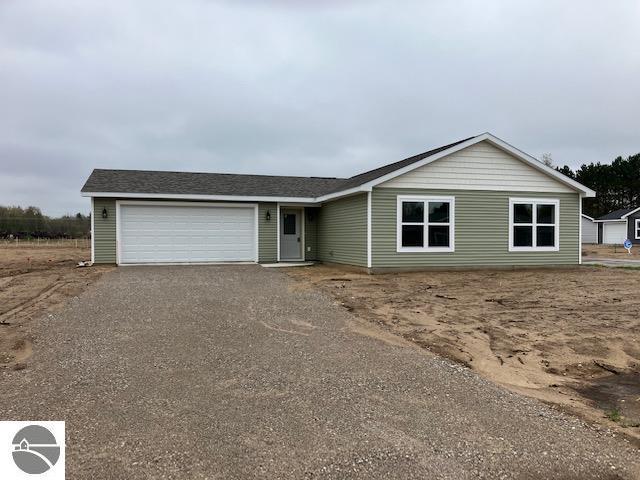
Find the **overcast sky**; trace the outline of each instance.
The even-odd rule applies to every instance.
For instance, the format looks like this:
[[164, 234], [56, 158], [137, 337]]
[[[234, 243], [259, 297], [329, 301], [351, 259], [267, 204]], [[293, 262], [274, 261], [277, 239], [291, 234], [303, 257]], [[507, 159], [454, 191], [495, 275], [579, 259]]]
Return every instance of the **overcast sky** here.
[[550, 151], [555, 164], [575, 166], [593, 161], [609, 162], [616, 156], [640, 152], [640, 1], [611, 1], [376, 1], [140, 0], [134, 1], [0, 0], [0, 204], [38, 205], [49, 216], [89, 210], [89, 201], [78, 193], [93, 167], [327, 176], [348, 176], [487, 130], [537, 158]]

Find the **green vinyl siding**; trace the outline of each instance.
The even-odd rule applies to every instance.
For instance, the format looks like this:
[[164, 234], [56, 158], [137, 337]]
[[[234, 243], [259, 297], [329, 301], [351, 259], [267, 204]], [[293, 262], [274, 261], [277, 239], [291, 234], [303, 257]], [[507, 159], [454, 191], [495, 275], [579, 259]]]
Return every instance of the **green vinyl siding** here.
[[[543, 193], [463, 190], [437, 190], [374, 188], [372, 192], [372, 268], [382, 268], [504, 266], [570, 265], [579, 263], [579, 195], [575, 193]], [[455, 196], [455, 252], [397, 252], [397, 215], [397, 199], [398, 195]], [[558, 199], [560, 203], [559, 216], [560, 247], [558, 252], [509, 252], [509, 197]]]
[[367, 267], [367, 194], [359, 194], [353, 196], [342, 198], [325, 204], [320, 208], [318, 218], [318, 260]]
[[305, 245], [304, 260], [317, 260], [317, 230], [319, 209], [315, 208], [305, 207], [303, 212], [305, 224]]
[[[259, 241], [258, 251], [259, 262], [264, 263], [271, 263], [277, 261], [277, 234], [278, 230], [277, 225], [277, 203], [260, 203], [258, 210], [258, 243]], [[268, 210], [270, 214], [270, 220], [266, 220], [266, 214]]]
[[[94, 259], [95, 263], [116, 263], [116, 203], [114, 199], [108, 198], [94, 198], [93, 219], [93, 233]], [[106, 208], [107, 212], [107, 219], [103, 218], [102, 211]]]

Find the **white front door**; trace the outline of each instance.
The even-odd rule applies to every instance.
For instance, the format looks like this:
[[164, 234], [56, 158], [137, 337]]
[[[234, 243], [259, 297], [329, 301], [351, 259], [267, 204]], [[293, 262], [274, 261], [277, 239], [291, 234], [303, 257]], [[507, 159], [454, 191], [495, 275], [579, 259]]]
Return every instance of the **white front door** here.
[[302, 213], [300, 209], [281, 209], [280, 216], [280, 260], [302, 260], [302, 244], [301, 221]]

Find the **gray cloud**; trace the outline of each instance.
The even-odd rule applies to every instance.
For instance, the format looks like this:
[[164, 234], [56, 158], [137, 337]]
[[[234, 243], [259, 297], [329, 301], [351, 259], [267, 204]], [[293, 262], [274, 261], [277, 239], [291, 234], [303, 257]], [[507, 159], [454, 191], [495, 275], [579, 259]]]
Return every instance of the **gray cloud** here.
[[0, 204], [37, 204], [51, 215], [88, 210], [88, 203], [78, 192], [93, 167], [131, 168], [337, 176], [350, 175], [469, 135], [490, 131], [537, 157], [549, 151], [557, 163], [574, 166], [639, 151], [640, 126], [636, 119], [640, 106], [637, 83], [640, 72], [640, 33], [634, 24], [640, 12], [637, 2], [509, 2], [377, 1], [321, 2], [281, 1], [219, 2], [198, 0], [121, 2], [5, 0], [0, 5]]

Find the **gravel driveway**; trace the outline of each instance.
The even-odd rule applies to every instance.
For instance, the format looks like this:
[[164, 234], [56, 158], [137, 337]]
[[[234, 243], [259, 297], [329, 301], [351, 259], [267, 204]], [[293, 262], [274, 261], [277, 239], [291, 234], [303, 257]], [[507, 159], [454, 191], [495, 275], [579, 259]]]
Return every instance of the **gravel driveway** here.
[[282, 272], [251, 266], [129, 267], [111, 271], [58, 314], [37, 322], [35, 352], [24, 371], [2, 371], [0, 397], [2, 419], [41, 419], [67, 421], [67, 477], [76, 479], [205, 478], [455, 478], [639, 478], [638, 450], [619, 437], [594, 428], [539, 403], [502, 390], [465, 369], [413, 347], [357, 332], [357, 321], [323, 294], [299, 288]]

